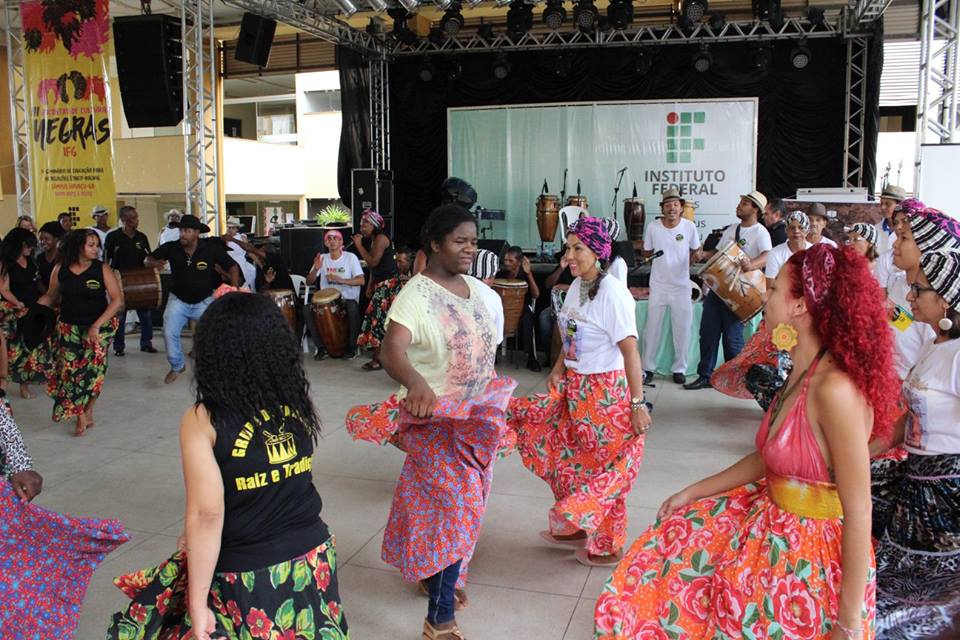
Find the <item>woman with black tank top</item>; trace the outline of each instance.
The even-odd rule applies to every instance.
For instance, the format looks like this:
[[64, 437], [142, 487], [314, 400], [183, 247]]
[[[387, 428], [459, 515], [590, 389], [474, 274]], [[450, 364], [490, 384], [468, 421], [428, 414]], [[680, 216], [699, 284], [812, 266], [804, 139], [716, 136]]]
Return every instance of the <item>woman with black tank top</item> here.
[[13, 381], [20, 384], [20, 395], [24, 398], [34, 397], [29, 388], [30, 382], [45, 380], [52, 374], [51, 363], [52, 355], [46, 341], [32, 351], [26, 348], [18, 330], [17, 320], [27, 313], [28, 308], [37, 302], [42, 292], [42, 286], [37, 265], [33, 258], [34, 251], [37, 245], [37, 239], [29, 230], [14, 227], [0, 245], [0, 325], [6, 339], [9, 374]]
[[44, 291], [48, 289], [52, 272], [58, 261], [59, 253], [59, 244], [64, 234], [63, 228], [57, 221], [50, 221], [41, 226], [39, 236], [40, 251], [36, 257], [39, 272]]
[[122, 291], [114, 272], [97, 259], [100, 251], [99, 237], [93, 229], [82, 229], [68, 233], [63, 242], [60, 262], [52, 273], [49, 290], [39, 299], [39, 303], [52, 307], [60, 302], [60, 316], [57, 326], [58, 338], [54, 377], [49, 382], [47, 391], [54, 399], [53, 420], [59, 422], [73, 417], [76, 421], [74, 436], [81, 436], [94, 425], [93, 408], [101, 390], [107, 368], [107, 349], [118, 325], [117, 315], [124, 304]]
[[371, 270], [366, 292], [369, 301], [357, 343], [357, 347], [373, 349], [372, 359], [363, 365], [363, 370], [378, 370], [382, 368], [379, 359], [380, 346], [385, 335], [385, 323], [388, 312], [393, 301], [403, 284], [399, 277], [390, 237], [384, 230], [384, 218], [374, 210], [366, 210], [361, 219], [360, 234], [352, 237], [361, 259], [365, 261]]
[[[182, 417], [180, 438], [186, 489], [185, 536], [179, 553], [161, 567], [118, 578], [118, 584], [134, 601], [125, 612], [115, 615], [107, 637], [189, 638], [307, 638], [348, 640], [348, 627], [339, 600], [334, 540], [320, 516], [322, 501], [312, 482], [311, 461], [320, 426], [303, 368], [300, 350], [276, 304], [266, 296], [235, 291], [213, 302], [199, 320], [195, 341], [196, 402]], [[155, 605], [163, 599], [169, 604], [162, 611]]]

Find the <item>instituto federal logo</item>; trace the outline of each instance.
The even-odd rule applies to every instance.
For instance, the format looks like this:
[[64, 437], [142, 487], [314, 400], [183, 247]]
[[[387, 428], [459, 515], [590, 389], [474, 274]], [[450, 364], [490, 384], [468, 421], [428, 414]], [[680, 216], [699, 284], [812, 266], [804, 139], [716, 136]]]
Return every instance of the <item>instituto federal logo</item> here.
[[667, 113], [666, 163], [691, 163], [693, 151], [704, 151], [704, 138], [694, 137], [694, 130], [696, 126], [705, 124], [706, 115], [704, 111], [684, 111]]

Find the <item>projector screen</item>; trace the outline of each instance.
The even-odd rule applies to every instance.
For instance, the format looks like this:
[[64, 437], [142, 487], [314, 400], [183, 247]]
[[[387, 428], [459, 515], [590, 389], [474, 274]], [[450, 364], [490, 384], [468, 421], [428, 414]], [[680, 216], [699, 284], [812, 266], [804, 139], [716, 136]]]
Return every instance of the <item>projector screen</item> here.
[[[622, 200], [632, 195], [635, 184], [638, 196], [644, 199], [648, 221], [659, 215], [660, 194], [671, 187], [680, 188], [687, 199], [698, 203], [696, 222], [702, 234], [735, 221], [735, 209], [741, 195], [753, 190], [756, 172], [757, 102], [756, 98], [729, 100], [654, 101], [586, 103], [448, 109], [448, 174], [464, 178], [477, 189], [479, 207], [506, 210], [506, 220], [484, 223], [489, 238], [502, 238], [528, 249], [540, 248], [540, 239], [536, 222], [536, 200], [546, 179], [549, 193], [560, 196], [565, 168], [567, 172], [566, 195], [576, 194], [579, 179], [582, 193], [589, 198], [591, 215], [617, 218], [623, 227]], [[616, 203], [612, 202], [619, 171], [626, 168]], [[558, 237], [551, 246], [558, 249], [563, 239]]]

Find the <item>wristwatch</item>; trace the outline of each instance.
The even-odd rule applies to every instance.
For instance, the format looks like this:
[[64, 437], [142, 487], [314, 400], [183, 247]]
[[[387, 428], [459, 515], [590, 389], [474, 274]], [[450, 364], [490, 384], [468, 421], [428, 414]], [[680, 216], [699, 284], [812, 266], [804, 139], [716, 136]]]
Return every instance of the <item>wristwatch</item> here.
[[631, 410], [638, 410], [641, 408], [645, 408], [644, 397], [632, 397], [630, 401]]

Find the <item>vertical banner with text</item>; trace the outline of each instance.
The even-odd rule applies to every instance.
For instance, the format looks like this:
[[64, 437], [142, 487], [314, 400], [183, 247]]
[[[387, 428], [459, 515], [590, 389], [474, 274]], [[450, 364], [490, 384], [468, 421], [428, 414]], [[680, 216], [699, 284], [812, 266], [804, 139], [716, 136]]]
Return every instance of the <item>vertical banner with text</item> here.
[[109, 64], [109, 43], [111, 35], [108, 0], [24, 0], [20, 4], [24, 45], [24, 67], [26, 100], [30, 123], [30, 146], [31, 182], [34, 194], [35, 217], [39, 223], [56, 219], [59, 213], [68, 212], [85, 227], [93, 207], [99, 204], [111, 209], [115, 206], [116, 191], [114, 179], [110, 115]]

